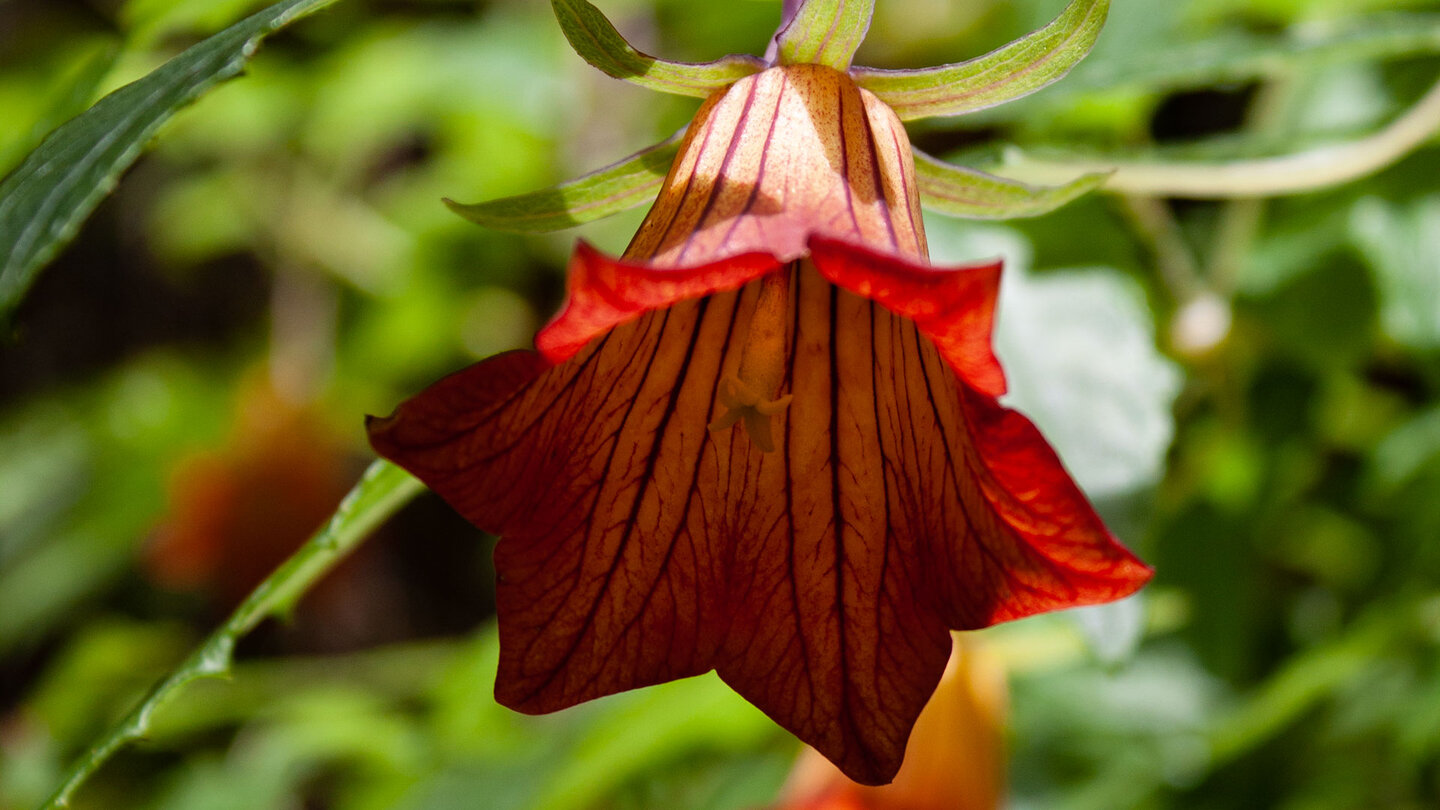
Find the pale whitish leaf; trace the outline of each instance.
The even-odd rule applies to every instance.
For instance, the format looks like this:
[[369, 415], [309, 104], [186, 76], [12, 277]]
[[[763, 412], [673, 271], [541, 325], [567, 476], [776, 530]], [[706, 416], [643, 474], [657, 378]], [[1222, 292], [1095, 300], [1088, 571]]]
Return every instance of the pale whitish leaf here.
[[1382, 325], [1388, 335], [1401, 344], [1414, 349], [1440, 348], [1440, 195], [1433, 195], [1405, 204], [1391, 203], [1371, 196], [1360, 200], [1352, 210], [1350, 235], [1373, 271], [1380, 299]]
[[743, 77], [756, 73], [766, 67], [762, 61], [753, 57], [733, 55], [708, 63], [684, 63], [661, 60], [638, 51], [629, 44], [598, 8], [584, 0], [552, 0], [552, 6], [563, 33], [575, 51], [590, 64], [608, 75], [657, 91], [703, 98]]
[[611, 215], [652, 201], [657, 194], [677, 151], [681, 136], [677, 135], [609, 166], [571, 181], [540, 191], [470, 205], [444, 200], [451, 209], [467, 219], [489, 228], [518, 232], [546, 232], [570, 227]]
[[874, 0], [805, 0], [789, 23], [776, 35], [778, 51], [781, 64], [822, 64], [842, 71], [850, 68], [852, 58], [868, 32], [874, 9]]
[[263, 38], [334, 0], [284, 0], [189, 48], [147, 76], [110, 94], [84, 113], [56, 129], [0, 185], [0, 318], [9, 317], [41, 269], [73, 236], [83, 221], [118, 181], [119, 176], [137, 158], [160, 127], [178, 111], [217, 84], [238, 74]]
[[1113, 664], [1129, 659], [1134, 653], [1144, 636], [1146, 615], [1143, 594], [1137, 594], [1114, 602], [1076, 608], [1069, 612], [1084, 635], [1091, 651], [1099, 661]]
[[1156, 347], [1153, 321], [1139, 285], [1116, 270], [1100, 267], [1063, 270], [1034, 275], [1028, 271], [1030, 246], [1011, 229], [993, 225], [976, 226], [935, 218], [926, 218], [932, 259], [937, 264], [970, 262], [1000, 255], [1005, 261], [995, 342], [1010, 384], [1006, 401], [1032, 418], [1055, 447], [1068, 468], [1091, 498], [1117, 497], [1156, 483], [1174, 430], [1171, 406], [1182, 382], [1178, 370]]
[[1100, 172], [1083, 175], [1065, 184], [1056, 186], [1035, 186], [943, 162], [916, 150], [915, 155], [916, 176], [922, 203], [929, 209], [946, 215], [975, 219], [1004, 219], [1037, 216], [1047, 213], [1104, 184], [1109, 173]]
[[[1005, 261], [995, 339], [996, 350], [1004, 365], [1010, 389], [1004, 402], [1032, 418], [1090, 499], [1134, 511], [1133, 496], [1157, 484], [1174, 431], [1172, 407], [1182, 379], [1178, 370], [1156, 347], [1153, 321], [1138, 285], [1114, 269], [1099, 267], [1030, 274], [1030, 247], [1018, 233], [1002, 226], [976, 226], [935, 218], [926, 220], [932, 260], [938, 264], [954, 264], [999, 256]], [[1121, 660], [1131, 654], [1144, 632], [1143, 603], [1134, 599], [1073, 614], [1097, 658], [1108, 661]], [[1119, 515], [1103, 510], [1113, 530], [1140, 523], [1140, 515]], [[1122, 540], [1134, 541], [1122, 531]]]
[[1075, 0], [1049, 25], [984, 56], [964, 62], [917, 70], [886, 70], [860, 67], [851, 71], [856, 82], [890, 105], [903, 120], [956, 115], [997, 105], [1032, 93], [1061, 78], [1091, 50], [1108, 14], [1109, 0]]

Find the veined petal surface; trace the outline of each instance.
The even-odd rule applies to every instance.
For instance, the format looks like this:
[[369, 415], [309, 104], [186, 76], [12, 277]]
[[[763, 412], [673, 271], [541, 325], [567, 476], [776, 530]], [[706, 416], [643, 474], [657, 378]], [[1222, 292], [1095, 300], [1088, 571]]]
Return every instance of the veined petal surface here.
[[442, 381], [370, 427], [375, 448], [416, 474], [477, 525], [501, 535], [496, 555], [502, 652], [496, 698], [521, 711], [547, 713], [594, 697], [715, 669], [741, 694], [863, 783], [887, 782], [899, 765], [910, 728], [940, 676], [949, 652], [948, 628], [973, 628], [1046, 610], [1119, 598], [1144, 584], [1149, 570], [1114, 542], [1030, 422], [965, 384], [918, 324], [825, 279], [803, 260], [783, 269], [790, 288], [783, 388], [795, 399], [776, 419], [776, 450], [764, 453], [739, 430], [712, 431], [721, 379], [735, 373], [763, 281], [650, 310], [594, 339], [568, 361], [553, 366], [533, 352], [503, 354]]
[[741, 694], [862, 783], [886, 783], [898, 768], [914, 720], [940, 678], [950, 648], [948, 631], [1126, 596], [1147, 581], [1150, 571], [1111, 537], [1032, 424], [996, 403], [1005, 381], [990, 347], [999, 262], [951, 268], [929, 266], [911, 146], [897, 117], [882, 101], [830, 66], [796, 63], [746, 77], [707, 99], [687, 131], [651, 212], [619, 260], [580, 246], [572, 260], [569, 302], [530, 352], [504, 354], [445, 379], [370, 426], [374, 448], [421, 478], [475, 524], [502, 536], [495, 553], [501, 652], [496, 698], [524, 712], [547, 712], [610, 693], [714, 670]]

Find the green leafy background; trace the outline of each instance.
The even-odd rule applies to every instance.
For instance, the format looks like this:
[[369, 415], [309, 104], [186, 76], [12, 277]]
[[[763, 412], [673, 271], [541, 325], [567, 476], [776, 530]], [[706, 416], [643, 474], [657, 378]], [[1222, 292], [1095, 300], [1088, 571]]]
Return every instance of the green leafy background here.
[[[1440, 799], [1440, 151], [1432, 141], [1394, 166], [1352, 184], [1263, 202], [1155, 201], [1093, 193], [1048, 216], [1003, 224], [928, 218], [937, 262], [1005, 255], [1009, 266], [997, 339], [1019, 406], [1040, 424], [1117, 533], [1158, 569], [1155, 582], [1136, 600], [983, 631], [1011, 673], [1010, 806], [1017, 808], [1434, 808]], [[54, 790], [66, 765], [221, 621], [224, 603], [214, 589], [176, 589], [159, 582], [147, 555], [174, 508], [174, 477], [197, 452], [233, 456], [248, 392], [260, 378], [314, 415], [331, 444], [301, 445], [358, 477], [368, 458], [360, 423], [437, 377], [493, 352], [523, 346], [560, 299], [564, 261], [577, 234], [612, 252], [623, 248], [639, 211], [560, 233], [511, 237], [465, 223], [440, 202], [521, 194], [605, 165], [675, 133], [696, 105], [607, 79], [568, 51], [546, 3], [529, 0], [342, 0], [270, 36], [243, 72], [174, 116], [13, 311], [0, 351], [0, 809], [29, 810]], [[494, 705], [488, 540], [427, 496], [409, 507], [368, 545], [370, 580], [321, 593], [241, 647], [233, 679], [193, 683], [158, 713], [147, 740], [123, 752], [75, 796], [77, 808], [743, 808], [771, 801], [797, 752], [793, 741], [710, 677], [620, 695], [546, 718], [523, 717]], [[1059, 161], [1111, 155], [1173, 161], [1264, 157], [1365, 136], [1399, 115], [1440, 77], [1440, 4], [1429, 0], [1116, 0], [1094, 53], [1065, 80], [1017, 103], [912, 128], [924, 150], [982, 169], [1000, 166], [1006, 144]], [[47, 133], [101, 97], [268, 4], [251, 0], [0, 0], [0, 173], [15, 170]], [[904, 68], [968, 59], [1043, 25], [1065, 6], [1060, 0], [882, 0], [856, 64]], [[641, 50], [697, 63], [763, 48], [780, 14], [777, 1], [616, 0], [599, 5]]]

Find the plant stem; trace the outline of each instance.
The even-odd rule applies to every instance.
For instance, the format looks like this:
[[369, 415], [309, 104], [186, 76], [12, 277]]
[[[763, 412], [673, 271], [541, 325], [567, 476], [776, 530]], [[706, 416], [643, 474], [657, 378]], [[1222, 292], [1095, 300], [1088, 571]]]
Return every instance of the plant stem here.
[[231, 616], [121, 720], [74, 762], [57, 791], [43, 805], [44, 810], [68, 806], [75, 791], [121, 747], [146, 735], [156, 711], [183, 686], [196, 679], [223, 675], [229, 672], [236, 643], [266, 618], [287, 614], [310, 587], [350, 553], [377, 526], [424, 490], [423, 484], [399, 468], [383, 460], [374, 462], [338, 507], [331, 520], [273, 572], [238, 606]]
[[1350, 142], [1325, 146], [1280, 157], [1218, 162], [1168, 163], [1144, 161], [1112, 161], [1088, 159], [1056, 160], [1033, 158], [1013, 149], [1007, 155], [1004, 174], [1029, 182], [1053, 183], [1096, 171], [1114, 171], [1102, 190], [1123, 194], [1204, 199], [1230, 199], [1259, 198], [1293, 194], [1345, 183], [1369, 175], [1391, 164], [1429, 140], [1440, 127], [1440, 83], [1436, 84], [1402, 116], [1372, 135]]
[[1126, 194], [1118, 198], [1122, 212], [1137, 235], [1154, 256], [1160, 277], [1176, 306], [1182, 306], [1205, 291], [1205, 284], [1199, 272], [1198, 264], [1168, 203], [1164, 200], [1148, 196]]

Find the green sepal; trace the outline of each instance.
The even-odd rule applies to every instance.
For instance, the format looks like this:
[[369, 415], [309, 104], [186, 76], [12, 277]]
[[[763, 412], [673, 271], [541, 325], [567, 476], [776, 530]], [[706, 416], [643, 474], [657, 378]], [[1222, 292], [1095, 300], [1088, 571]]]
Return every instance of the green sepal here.
[[709, 63], [684, 63], [661, 60], [638, 51], [629, 44], [598, 8], [584, 0], [550, 0], [562, 31], [572, 47], [585, 61], [610, 76], [661, 92], [704, 98], [744, 77], [762, 71], [767, 66], [761, 59], [735, 54]]
[[914, 152], [917, 183], [923, 206], [938, 213], [963, 218], [995, 220], [1038, 216], [1054, 210], [1104, 184], [1110, 172], [1089, 173], [1059, 186], [1035, 186], [946, 163], [917, 150]]
[[238, 75], [266, 36], [329, 4], [335, 0], [283, 0], [194, 45], [144, 77], [113, 92], [51, 133], [0, 185], [0, 322], [11, 314], [46, 263], [69, 241], [98, 203], [114, 188], [120, 176], [138, 157], [162, 125], [178, 111], [221, 82]]
[[532, 233], [555, 231], [595, 220], [648, 203], [655, 198], [679, 148], [681, 133], [611, 165], [573, 180], [540, 191], [469, 205], [443, 200], [449, 208], [472, 222], [498, 230]]
[[780, 64], [822, 64], [842, 71], [850, 68], [854, 54], [866, 36], [873, 16], [874, 0], [805, 0], [790, 21], [776, 35]]
[[1110, 0], [1075, 0], [1049, 25], [992, 52], [970, 61], [917, 70], [852, 69], [851, 76], [860, 86], [872, 92], [892, 107], [902, 120], [962, 114], [1008, 102], [1031, 93], [1061, 78], [1091, 50], [1107, 17]]

